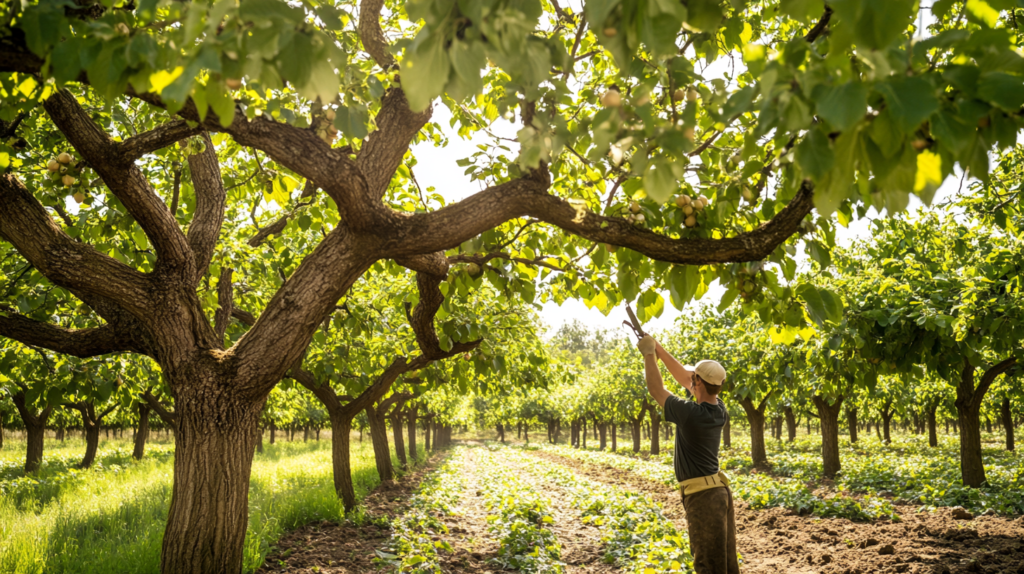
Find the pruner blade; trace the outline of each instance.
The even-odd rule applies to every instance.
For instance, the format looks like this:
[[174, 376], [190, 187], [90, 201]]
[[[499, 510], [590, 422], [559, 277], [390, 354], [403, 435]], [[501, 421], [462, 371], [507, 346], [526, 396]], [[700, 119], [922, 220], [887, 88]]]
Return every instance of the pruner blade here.
[[646, 334], [643, 330], [641, 325], [628, 302], [625, 307], [630, 321], [623, 321], [623, 324], [629, 327], [634, 333], [638, 340], [643, 338]]

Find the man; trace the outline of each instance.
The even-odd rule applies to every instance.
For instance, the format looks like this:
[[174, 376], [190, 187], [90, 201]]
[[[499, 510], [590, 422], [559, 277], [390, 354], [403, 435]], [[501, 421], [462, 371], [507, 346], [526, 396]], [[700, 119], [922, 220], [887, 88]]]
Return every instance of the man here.
[[[725, 369], [716, 361], [702, 360], [694, 366], [681, 364], [648, 334], [637, 343], [644, 358], [646, 380], [649, 393], [664, 408], [665, 420], [676, 425], [674, 464], [676, 477], [679, 482], [687, 518], [690, 543], [696, 574], [738, 574], [733, 501], [727, 478], [719, 469], [718, 454], [722, 428], [725, 424], [727, 415], [725, 405], [718, 396], [726, 377]], [[695, 397], [693, 401], [683, 400], [666, 390], [658, 366], [660, 358], [674, 378]]]

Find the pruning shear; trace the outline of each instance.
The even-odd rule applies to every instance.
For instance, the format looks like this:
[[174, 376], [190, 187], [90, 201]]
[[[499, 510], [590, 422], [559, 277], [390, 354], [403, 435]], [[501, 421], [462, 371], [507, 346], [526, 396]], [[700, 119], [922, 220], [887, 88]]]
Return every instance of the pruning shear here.
[[641, 325], [628, 302], [625, 306], [629, 319], [629, 321], [623, 321], [622, 325], [625, 325], [633, 331], [638, 340], [643, 338], [646, 334], [643, 330]]

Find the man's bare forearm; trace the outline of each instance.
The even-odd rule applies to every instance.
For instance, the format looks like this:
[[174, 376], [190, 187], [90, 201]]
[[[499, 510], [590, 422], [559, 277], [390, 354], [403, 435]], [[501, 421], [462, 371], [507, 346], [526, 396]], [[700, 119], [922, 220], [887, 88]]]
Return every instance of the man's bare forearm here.
[[693, 384], [692, 377], [689, 372], [684, 369], [682, 363], [673, 356], [658, 343], [656, 349], [656, 355], [666, 366], [670, 373], [677, 382], [693, 394]]
[[668, 395], [670, 394], [664, 386], [664, 382], [658, 366], [658, 360], [656, 354], [649, 354], [644, 356], [645, 377], [648, 391], [651, 396], [663, 407]]

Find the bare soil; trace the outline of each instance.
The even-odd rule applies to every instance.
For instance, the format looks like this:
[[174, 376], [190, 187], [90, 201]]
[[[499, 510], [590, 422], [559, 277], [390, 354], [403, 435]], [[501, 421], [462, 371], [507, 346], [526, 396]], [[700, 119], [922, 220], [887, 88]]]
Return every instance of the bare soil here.
[[[917, 513], [914, 506], [896, 506], [903, 522], [896, 523], [886, 520], [860, 524], [844, 519], [822, 519], [798, 515], [785, 509], [751, 510], [741, 501], [736, 501], [737, 541], [742, 558], [741, 571], [746, 573], [857, 574], [882, 573], [919, 573], [950, 574], [982, 572], [994, 574], [1024, 574], [1024, 517], [1010, 518], [981, 515], [971, 520], [955, 520], [952, 509], [945, 508], [929, 513]], [[685, 514], [678, 491], [624, 470], [590, 464], [538, 451], [528, 451], [532, 455], [562, 464], [593, 480], [645, 492], [663, 506], [665, 515], [683, 529], [686, 525]]]

